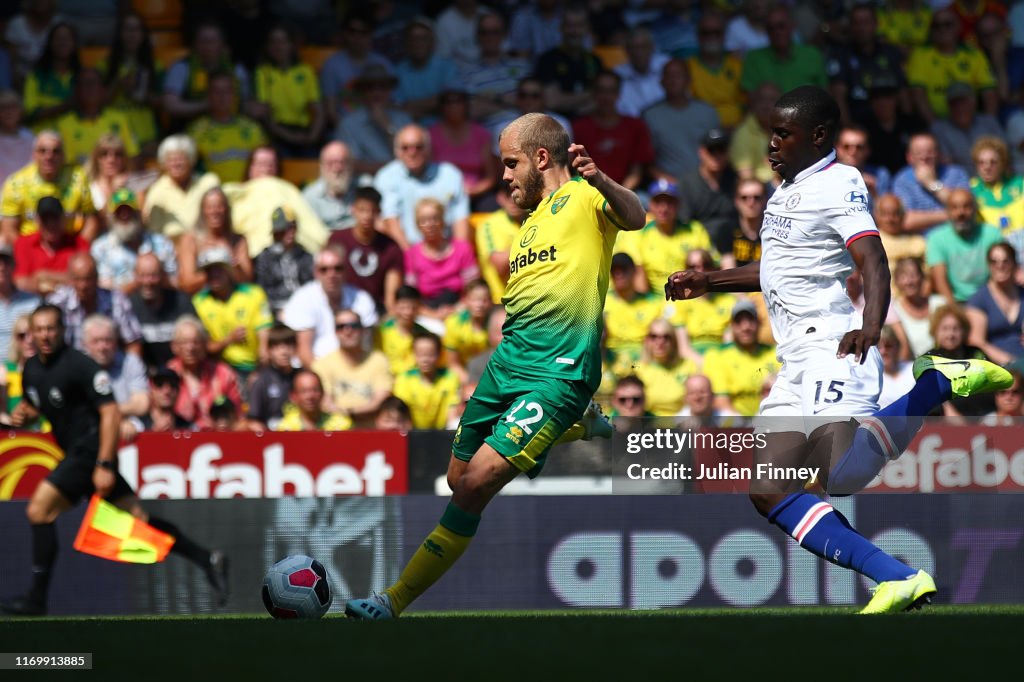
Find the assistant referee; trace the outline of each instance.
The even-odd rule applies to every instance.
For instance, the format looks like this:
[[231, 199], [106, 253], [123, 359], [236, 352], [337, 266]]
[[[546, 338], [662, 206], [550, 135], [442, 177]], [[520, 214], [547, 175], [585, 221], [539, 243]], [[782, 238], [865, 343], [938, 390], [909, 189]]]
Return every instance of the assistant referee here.
[[47, 608], [47, 594], [58, 547], [55, 520], [64, 512], [95, 492], [140, 519], [176, 538], [171, 552], [179, 554], [203, 570], [220, 605], [225, 604], [228, 596], [228, 561], [223, 552], [204, 549], [184, 536], [173, 524], [147, 515], [127, 481], [118, 473], [117, 458], [120, 417], [109, 374], [86, 355], [66, 345], [62, 310], [51, 303], [37, 307], [30, 317], [30, 331], [38, 353], [25, 364], [23, 382], [25, 399], [17, 405], [11, 416], [12, 426], [23, 427], [42, 415], [52, 424], [54, 437], [64, 454], [63, 460], [35, 489], [26, 511], [32, 532], [32, 587], [23, 595], [0, 600], [0, 610], [13, 615], [45, 615]]

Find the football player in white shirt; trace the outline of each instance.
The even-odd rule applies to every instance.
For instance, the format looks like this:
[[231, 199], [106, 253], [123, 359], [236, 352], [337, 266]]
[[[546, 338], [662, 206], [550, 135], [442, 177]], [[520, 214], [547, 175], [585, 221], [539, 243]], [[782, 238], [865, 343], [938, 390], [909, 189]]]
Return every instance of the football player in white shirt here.
[[[914, 364], [915, 388], [883, 410], [877, 409], [883, 369], [877, 345], [890, 299], [887, 258], [866, 202], [868, 193], [860, 172], [835, 161], [834, 142], [839, 122], [839, 106], [824, 89], [804, 85], [781, 96], [772, 114], [768, 161], [783, 181], [769, 201], [760, 233], [763, 247], [761, 261], [735, 269], [712, 272], [683, 271], [672, 274], [665, 286], [667, 299], [684, 301], [712, 291], [763, 292], [782, 367], [777, 380], [761, 406], [758, 429], [764, 436], [764, 447], [755, 449], [755, 475], [749, 494], [758, 511], [812, 553], [871, 578], [879, 584], [863, 613], [885, 613], [917, 608], [930, 601], [936, 590], [932, 577], [889, 556], [858, 533], [843, 515], [822, 499], [805, 491], [813, 482], [772, 480], [766, 473], [780, 468], [820, 467], [816, 482], [830, 495], [849, 495], [861, 489], [876, 476], [886, 462], [900, 456], [932, 409], [951, 397], [996, 390], [1013, 382], [1008, 372], [987, 361], [952, 361], [925, 355]], [[855, 312], [845, 290], [845, 280], [855, 266], [863, 274], [865, 304], [862, 317]]]

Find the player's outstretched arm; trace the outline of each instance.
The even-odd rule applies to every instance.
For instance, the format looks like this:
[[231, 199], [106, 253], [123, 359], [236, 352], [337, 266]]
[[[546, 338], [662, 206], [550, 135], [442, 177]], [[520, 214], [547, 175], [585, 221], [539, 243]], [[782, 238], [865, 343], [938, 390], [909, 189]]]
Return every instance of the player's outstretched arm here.
[[687, 300], [697, 298], [711, 292], [753, 292], [760, 291], [760, 263], [756, 261], [741, 267], [707, 273], [690, 270], [677, 272], [670, 275], [665, 286], [666, 300]]
[[869, 236], [858, 239], [849, 245], [849, 251], [863, 279], [863, 293], [865, 301], [862, 329], [849, 331], [840, 342], [838, 349], [837, 356], [841, 358], [852, 354], [861, 364], [865, 361], [869, 349], [878, 343], [882, 327], [889, 308], [891, 294], [889, 286], [891, 276], [886, 255], [879, 236]]
[[614, 181], [601, 171], [583, 146], [574, 142], [569, 148], [569, 154], [573, 157], [572, 164], [573, 169], [577, 172], [602, 194], [611, 209], [620, 220], [620, 225], [628, 230], [637, 230], [643, 228], [647, 221], [646, 212], [636, 194]]

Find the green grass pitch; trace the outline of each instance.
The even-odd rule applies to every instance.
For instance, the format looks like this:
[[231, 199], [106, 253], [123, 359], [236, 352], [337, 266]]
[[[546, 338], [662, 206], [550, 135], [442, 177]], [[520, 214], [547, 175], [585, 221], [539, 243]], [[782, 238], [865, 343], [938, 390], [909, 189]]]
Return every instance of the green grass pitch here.
[[[739, 674], [757, 679], [890, 679], [897, 675], [917, 680], [992, 677], [1020, 652], [1019, 634], [1024, 631], [1023, 606], [936, 606], [917, 612], [881, 617], [858, 617], [851, 608], [693, 609], [646, 612], [605, 611], [413, 613], [395, 622], [357, 623], [335, 616], [312, 622], [274, 621], [268, 616], [54, 618], [0, 620], [0, 651], [22, 653], [94, 653], [94, 667], [107, 680], [302, 680], [301, 673], [314, 672], [333, 680], [445, 679], [450, 680], [640, 680], [651, 674], [671, 680], [701, 679], [734, 680]], [[39, 675], [74, 677], [71, 672], [24, 673], [24, 680]], [[15, 673], [4, 679], [23, 679]]]

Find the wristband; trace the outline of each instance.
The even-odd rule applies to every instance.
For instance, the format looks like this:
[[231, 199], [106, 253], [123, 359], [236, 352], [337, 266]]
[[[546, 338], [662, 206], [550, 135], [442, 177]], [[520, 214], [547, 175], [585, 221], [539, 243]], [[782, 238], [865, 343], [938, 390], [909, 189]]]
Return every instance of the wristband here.
[[96, 467], [106, 469], [110, 471], [117, 471], [117, 466], [115, 462], [111, 460], [97, 460]]

